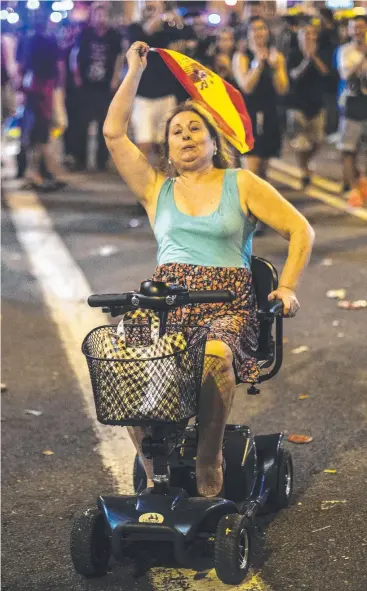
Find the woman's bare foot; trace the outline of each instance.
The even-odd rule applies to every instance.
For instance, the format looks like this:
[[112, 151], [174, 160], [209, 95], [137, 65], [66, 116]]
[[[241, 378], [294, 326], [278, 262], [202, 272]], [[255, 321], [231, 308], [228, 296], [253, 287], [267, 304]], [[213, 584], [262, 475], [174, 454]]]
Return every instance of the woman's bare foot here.
[[220, 459], [216, 459], [215, 462], [207, 460], [197, 461], [196, 464], [196, 470], [197, 488], [198, 492], [201, 496], [208, 497], [218, 496], [223, 486], [223, 475], [222, 456]]

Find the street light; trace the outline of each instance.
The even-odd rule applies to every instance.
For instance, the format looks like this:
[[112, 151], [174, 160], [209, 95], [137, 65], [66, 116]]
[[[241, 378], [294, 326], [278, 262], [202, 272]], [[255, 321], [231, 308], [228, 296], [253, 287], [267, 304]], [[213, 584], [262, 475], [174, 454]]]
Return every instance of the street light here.
[[208, 16], [208, 22], [213, 25], [216, 25], [220, 23], [221, 22], [221, 18], [219, 14], [213, 13]]
[[12, 13], [8, 13], [7, 20], [9, 24], [14, 24], [18, 22], [19, 20], [19, 14], [18, 14], [14, 12]]
[[62, 19], [63, 18], [61, 13], [59, 12], [52, 12], [50, 16], [50, 20], [55, 23], [59, 23]]
[[40, 6], [40, 1], [38, 0], [28, 0], [26, 7], [31, 10], [37, 10]]

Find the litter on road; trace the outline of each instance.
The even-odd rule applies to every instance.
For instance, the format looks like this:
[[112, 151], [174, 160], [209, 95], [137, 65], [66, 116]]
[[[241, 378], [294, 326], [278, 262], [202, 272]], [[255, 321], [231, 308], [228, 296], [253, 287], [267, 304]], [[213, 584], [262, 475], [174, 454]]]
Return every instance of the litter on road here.
[[288, 441], [297, 444], [305, 444], [309, 443], [313, 441], [313, 437], [308, 435], [298, 434], [290, 434], [288, 437]]
[[338, 302], [338, 307], [344, 309], [351, 310], [355, 310], [366, 309], [367, 307], [367, 300], [357, 300], [355, 301], [343, 300]]
[[24, 410], [24, 414], [26, 414], [36, 416], [41, 416], [43, 413], [43, 411], [29, 409], [25, 409], [27, 410]]
[[321, 510], [329, 510], [329, 509], [341, 504], [345, 504], [348, 502], [345, 500], [326, 500], [321, 502]]
[[309, 350], [309, 347], [305, 345], [303, 345], [299, 347], [292, 350], [292, 353], [295, 354], [300, 354]]
[[326, 525], [328, 526], [325, 526], [321, 528], [314, 530], [312, 530], [312, 533], [315, 533], [326, 529], [331, 527], [331, 525]]
[[326, 297], [333, 299], [344, 300], [346, 296], [346, 290], [344, 289], [336, 289], [334, 290], [328, 290], [326, 293]]

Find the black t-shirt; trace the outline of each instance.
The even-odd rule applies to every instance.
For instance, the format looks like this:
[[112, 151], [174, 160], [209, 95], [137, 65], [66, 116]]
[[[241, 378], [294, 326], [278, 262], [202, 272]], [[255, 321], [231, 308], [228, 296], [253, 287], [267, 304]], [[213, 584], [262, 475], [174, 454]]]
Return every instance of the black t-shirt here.
[[[152, 52], [148, 52], [148, 64], [143, 73], [138, 89], [137, 95], [148, 98], [159, 98], [171, 95], [177, 96], [181, 99], [181, 95], [183, 95], [183, 87], [174, 76], [158, 53]], [[182, 39], [186, 38], [186, 30], [170, 27], [166, 22], [161, 30], [151, 35], [147, 35], [140, 24], [134, 23], [128, 27], [128, 35], [129, 45], [137, 41], [141, 41], [146, 43], [153, 48], [158, 48], [167, 49], [169, 44]]]
[[[273, 78], [274, 71], [268, 63], [266, 63], [261, 74], [259, 81], [252, 93], [247, 94], [243, 93], [245, 98], [245, 102], [249, 113], [252, 119], [256, 117], [256, 113], [261, 112], [267, 115], [267, 117], [271, 116], [276, 117], [277, 107], [279, 103], [279, 96], [275, 89]], [[249, 62], [249, 68], [254, 68], [257, 61], [253, 53], [248, 50], [245, 54]]]
[[351, 119], [357, 121], [363, 121], [367, 120], [367, 69], [365, 68], [358, 73], [350, 77], [347, 82], [347, 91], [345, 107], [345, 115], [347, 119]]
[[[323, 107], [323, 95], [325, 88], [325, 78], [320, 72], [315, 65], [311, 62], [301, 76], [296, 81], [290, 77], [290, 90], [286, 99], [286, 103], [288, 107], [302, 111], [306, 116], [311, 118], [316, 116], [320, 112]], [[302, 53], [298, 48], [291, 51], [287, 63], [288, 72], [289, 72], [300, 65], [304, 58]], [[317, 54], [322, 61], [326, 62], [321, 53]]]
[[84, 87], [97, 90], [107, 90], [110, 86], [114, 71], [116, 60], [121, 50], [121, 42], [119, 34], [115, 30], [110, 29], [102, 36], [98, 36], [93, 28], [87, 28], [82, 33], [80, 37], [80, 47], [78, 55], [78, 64]]

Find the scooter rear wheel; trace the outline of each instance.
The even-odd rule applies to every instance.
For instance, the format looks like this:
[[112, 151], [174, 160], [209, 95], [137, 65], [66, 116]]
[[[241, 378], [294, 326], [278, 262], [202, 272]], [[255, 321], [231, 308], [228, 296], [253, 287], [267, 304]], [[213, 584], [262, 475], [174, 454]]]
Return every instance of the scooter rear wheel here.
[[110, 541], [105, 529], [105, 522], [102, 514], [96, 506], [88, 509], [77, 516], [74, 522], [71, 533], [70, 548], [72, 561], [76, 572], [87, 577], [96, 577], [105, 575], [107, 573], [110, 556]]
[[281, 448], [279, 451], [278, 463], [277, 480], [275, 489], [272, 492], [269, 498], [269, 503], [272, 509], [275, 511], [288, 507], [291, 501], [294, 483], [294, 476], [293, 463], [291, 454], [287, 449]]
[[218, 524], [215, 538], [214, 557], [214, 564], [218, 578], [225, 584], [236, 585], [240, 584], [245, 578], [250, 566], [252, 547], [252, 529], [250, 520], [245, 516], [239, 514], [223, 515]]

